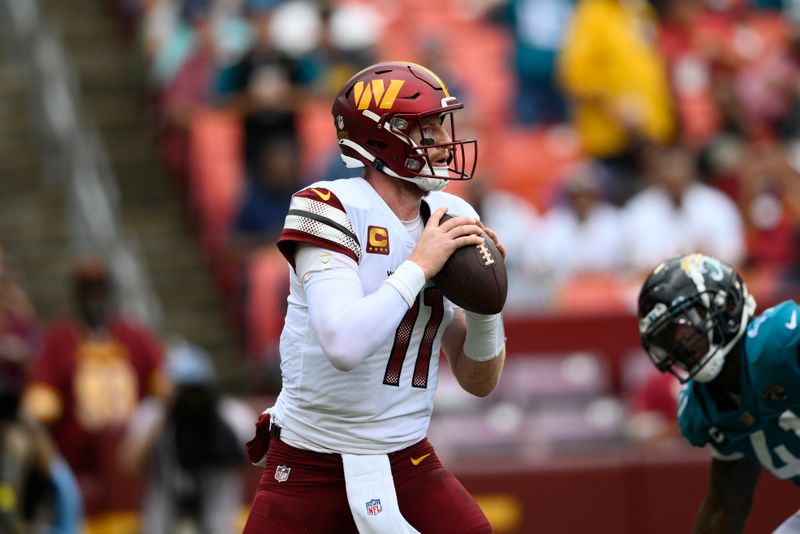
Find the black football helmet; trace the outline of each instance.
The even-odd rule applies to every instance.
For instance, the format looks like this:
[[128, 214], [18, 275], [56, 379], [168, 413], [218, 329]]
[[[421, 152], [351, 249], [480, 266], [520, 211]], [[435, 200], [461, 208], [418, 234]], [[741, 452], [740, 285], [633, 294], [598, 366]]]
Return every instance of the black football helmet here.
[[663, 372], [670, 372], [683, 383], [691, 379], [701, 382], [711, 381], [720, 373], [725, 361], [725, 357], [741, 337], [754, 313], [756, 304], [738, 273], [729, 265], [717, 259], [700, 254], [690, 254], [671, 259], [657, 266], [643, 283], [638, 302], [639, 329], [642, 345], [658, 369]]

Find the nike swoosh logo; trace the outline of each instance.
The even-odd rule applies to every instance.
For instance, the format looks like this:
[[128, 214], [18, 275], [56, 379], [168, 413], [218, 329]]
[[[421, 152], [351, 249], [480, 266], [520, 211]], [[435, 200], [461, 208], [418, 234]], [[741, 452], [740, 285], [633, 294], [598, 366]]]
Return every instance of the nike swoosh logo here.
[[427, 453], [427, 454], [421, 456], [417, 458], [410, 458], [411, 462], [414, 466], [418, 465], [424, 460], [431, 455], [431, 453]]
[[794, 330], [797, 326], [797, 312], [793, 311], [789, 322], [785, 323], [785, 327], [790, 330]]
[[321, 199], [326, 202], [330, 199], [331, 195], [331, 193], [329, 190], [327, 193], [323, 193], [320, 191], [314, 188], [310, 189], [315, 192], [320, 198]]

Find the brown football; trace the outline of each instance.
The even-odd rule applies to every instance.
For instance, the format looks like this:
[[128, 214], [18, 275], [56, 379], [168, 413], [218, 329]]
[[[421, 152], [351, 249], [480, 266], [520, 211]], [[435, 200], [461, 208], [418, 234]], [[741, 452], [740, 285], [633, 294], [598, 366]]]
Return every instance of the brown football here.
[[[450, 301], [464, 309], [479, 314], [496, 314], [502, 311], [507, 295], [507, 275], [504, 260], [492, 239], [483, 231], [484, 244], [464, 246], [456, 250], [450, 257], [439, 272], [433, 277], [433, 281]], [[445, 213], [439, 224], [453, 217]]]

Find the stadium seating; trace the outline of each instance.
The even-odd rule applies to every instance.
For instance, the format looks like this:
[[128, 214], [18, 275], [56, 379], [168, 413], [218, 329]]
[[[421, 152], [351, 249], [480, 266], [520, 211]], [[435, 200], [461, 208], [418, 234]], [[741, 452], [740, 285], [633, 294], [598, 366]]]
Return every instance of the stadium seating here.
[[458, 385], [449, 368], [442, 361], [437, 394], [437, 411], [432, 422], [430, 433], [436, 441], [439, 454], [453, 460], [496, 456], [531, 457], [559, 451], [585, 450], [622, 439], [622, 404], [611, 396], [612, 385], [608, 362], [592, 353], [578, 352], [569, 354], [512, 354], [507, 359], [503, 379], [489, 399], [478, 399], [464, 392]]
[[247, 354], [256, 359], [268, 358], [271, 350], [275, 356], [275, 349], [283, 323], [283, 317], [288, 289], [288, 267], [284, 258], [276, 249], [268, 248], [255, 253], [246, 263], [249, 285], [247, 297], [245, 324], [247, 335]]
[[523, 408], [532, 408], [578, 401], [586, 401], [598, 396], [608, 394], [611, 390], [611, 380], [608, 363], [596, 354], [584, 352], [572, 353], [534, 354], [528, 353], [517, 353], [508, 358], [504, 371], [504, 376], [492, 398], [513, 403]]
[[241, 151], [242, 133], [239, 121], [232, 115], [210, 109], [205, 109], [193, 115], [189, 136], [190, 142], [190, 183], [191, 207], [198, 216], [203, 247], [212, 258], [223, 253], [230, 231], [235, 212], [244, 184], [241, 161]]

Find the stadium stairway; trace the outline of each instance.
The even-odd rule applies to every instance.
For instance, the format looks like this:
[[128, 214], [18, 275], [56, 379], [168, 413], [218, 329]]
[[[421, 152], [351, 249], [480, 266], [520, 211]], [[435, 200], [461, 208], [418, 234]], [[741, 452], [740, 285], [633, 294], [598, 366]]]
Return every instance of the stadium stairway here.
[[[221, 379], [227, 382], [241, 377], [237, 372], [241, 350], [197, 243], [174, 183], [166, 174], [158, 158], [153, 140], [153, 125], [146, 112], [144, 70], [140, 63], [136, 45], [125, 45], [117, 34], [113, 19], [106, 10], [108, 3], [91, 0], [40, 0], [41, 11], [52, 24], [78, 74], [83, 112], [89, 124], [94, 125], [106, 149], [112, 170], [118, 182], [122, 212], [119, 216], [125, 231], [137, 240], [146, 271], [163, 308], [163, 323], [160, 328], [166, 339], [172, 335], [179, 335], [209, 351], [215, 360]], [[19, 252], [24, 269], [30, 276], [29, 285], [37, 290], [38, 280], [61, 265], [48, 266], [50, 260], [46, 250], [38, 249], [42, 262], [28, 261], [28, 253]], [[46, 205], [37, 207], [52, 220], [57, 219], [59, 224], [39, 223], [55, 235], [62, 228], [62, 234], [47, 237], [59, 241], [61, 248], [67, 248], [64, 217], [55, 215], [65, 209], [55, 200], [52, 213]], [[33, 291], [35, 302], [47, 317], [53, 303], [47, 296], [49, 291]], [[40, 180], [20, 178], [20, 188], [33, 188]], [[0, 138], [26, 139], [0, 131]], [[12, 234], [0, 225], [0, 240]], [[31, 192], [38, 202], [46, 203], [48, 198]], [[28, 149], [25, 157], [35, 158], [36, 150]], [[63, 272], [53, 280], [65, 280]], [[0, 152], [7, 147], [0, 143]], [[30, 214], [25, 220], [37, 218]]]
[[27, 292], [38, 310], [47, 317], [64, 310], [63, 305], [67, 298], [67, 278], [72, 262], [62, 189], [55, 184], [47, 184], [41, 178], [41, 168], [29, 113], [26, 89], [27, 75], [23, 67], [11, 63], [6, 55], [0, 55], [0, 246], [11, 269]]

